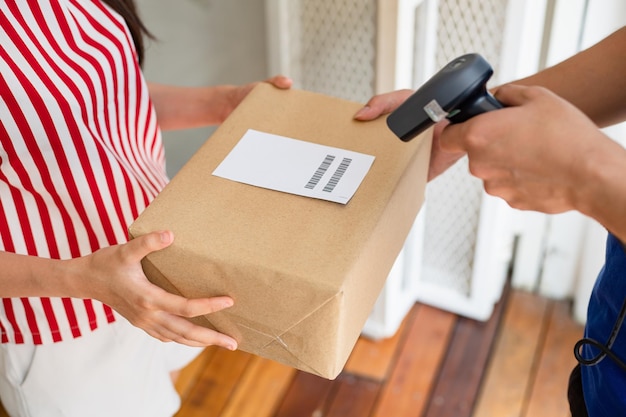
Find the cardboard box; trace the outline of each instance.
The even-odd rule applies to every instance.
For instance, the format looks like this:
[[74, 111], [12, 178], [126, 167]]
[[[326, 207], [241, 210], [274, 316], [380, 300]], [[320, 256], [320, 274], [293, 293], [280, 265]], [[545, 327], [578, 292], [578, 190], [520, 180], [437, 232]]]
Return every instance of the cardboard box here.
[[[189, 298], [228, 295], [235, 300], [235, 307], [192, 321], [232, 336], [238, 341], [241, 350], [262, 356], [329, 379], [334, 379], [342, 370], [372, 309], [423, 201], [431, 144], [430, 131], [408, 143], [402, 142], [389, 131], [383, 118], [370, 122], [353, 121], [353, 116], [362, 104], [300, 90], [280, 90], [263, 83], [257, 86], [207, 141], [130, 227], [130, 236], [135, 237], [157, 230], [173, 230], [176, 241], [166, 249], [149, 255], [142, 264], [150, 281], [172, 292]], [[346, 205], [251, 186], [211, 175], [248, 129], [256, 130], [376, 156], [371, 169], [350, 201]]]

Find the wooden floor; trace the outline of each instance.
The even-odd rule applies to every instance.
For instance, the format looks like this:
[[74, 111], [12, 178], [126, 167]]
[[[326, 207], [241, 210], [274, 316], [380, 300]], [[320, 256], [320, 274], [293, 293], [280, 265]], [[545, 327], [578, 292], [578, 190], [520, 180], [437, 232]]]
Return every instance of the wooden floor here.
[[569, 417], [566, 396], [566, 390], [569, 373], [575, 364], [571, 347], [582, 335], [582, 327], [572, 322], [567, 302], [550, 300], [517, 290], [507, 291], [490, 321], [485, 323], [473, 321], [421, 304], [415, 305], [393, 338], [375, 342], [364, 338], [359, 340], [344, 370], [336, 380], [329, 381], [250, 354], [209, 348], [183, 371], [176, 385], [184, 402], [176, 417], [480, 417]]
[[[572, 322], [568, 302], [550, 300], [520, 291], [507, 291], [489, 322], [481, 323], [420, 304], [414, 306], [393, 338], [376, 342], [363, 338], [359, 340], [344, 370], [336, 380], [329, 381], [247, 353], [208, 348], [182, 372], [177, 385], [184, 402], [176, 417], [529, 417], [569, 417], [566, 396], [568, 375], [575, 362], [571, 348], [582, 335], [582, 327]], [[0, 417], [6, 415], [0, 406]]]

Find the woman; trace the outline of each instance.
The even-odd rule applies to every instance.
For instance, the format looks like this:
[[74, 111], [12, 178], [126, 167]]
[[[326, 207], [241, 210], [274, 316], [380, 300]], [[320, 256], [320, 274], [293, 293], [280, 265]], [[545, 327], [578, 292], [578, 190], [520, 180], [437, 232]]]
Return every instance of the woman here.
[[[167, 183], [160, 129], [184, 128], [221, 123], [255, 85], [182, 88], [146, 83], [140, 69], [145, 31], [132, 0], [43, 0], [0, 3], [0, 247], [0, 339], [0, 399], [11, 416], [145, 416], [173, 415], [180, 403], [169, 375], [192, 359], [203, 346], [214, 345], [236, 350], [235, 339], [193, 324], [185, 319], [230, 307], [234, 301], [227, 297], [192, 300], [170, 294], [148, 282], [139, 262], [148, 253], [167, 247], [174, 239], [169, 231], [161, 231], [127, 242], [127, 227]], [[280, 88], [290, 88], [291, 80], [280, 76], [267, 80]]]

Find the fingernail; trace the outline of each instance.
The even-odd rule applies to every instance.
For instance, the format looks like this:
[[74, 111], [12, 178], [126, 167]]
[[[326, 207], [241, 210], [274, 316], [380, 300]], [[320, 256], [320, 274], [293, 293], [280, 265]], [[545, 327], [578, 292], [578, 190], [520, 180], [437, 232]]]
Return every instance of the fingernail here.
[[366, 105], [367, 106], [365, 106], [358, 110], [354, 117], [357, 118], [363, 115], [369, 111], [370, 107]]
[[159, 236], [162, 243], [169, 243], [171, 240], [171, 235], [170, 233], [166, 231], [163, 231], [159, 233]]
[[231, 351], [235, 351], [237, 348], [237, 343], [235, 342], [231, 342], [233, 343], [228, 343], [226, 347], [227, 347], [227, 349]]

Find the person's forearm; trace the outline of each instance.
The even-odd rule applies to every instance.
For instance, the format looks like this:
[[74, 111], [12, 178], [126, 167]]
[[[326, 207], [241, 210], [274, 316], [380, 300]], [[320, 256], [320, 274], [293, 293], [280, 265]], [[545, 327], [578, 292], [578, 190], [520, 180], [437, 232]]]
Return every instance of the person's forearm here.
[[220, 124], [232, 110], [232, 105], [229, 99], [229, 95], [236, 87], [227, 85], [207, 87], [181, 87], [149, 83], [150, 94], [157, 113], [159, 124], [162, 130], [169, 130], [184, 129]]
[[626, 63], [626, 27], [614, 33], [597, 44], [558, 64], [529, 77], [513, 82], [524, 85], [538, 85], [546, 87], [578, 107], [599, 126], [603, 127], [626, 120]]
[[626, 243], [626, 181], [624, 181], [624, 172], [626, 165], [626, 149], [611, 140], [598, 140], [598, 149], [588, 153], [584, 163], [579, 167], [581, 179], [577, 188], [577, 200], [574, 204], [580, 212], [596, 220], [622, 241]]
[[20, 255], [0, 251], [0, 297], [22, 297], [39, 296], [44, 297], [73, 296], [71, 286], [68, 281], [71, 275], [69, 272], [70, 264], [66, 261], [53, 260], [31, 256]]

